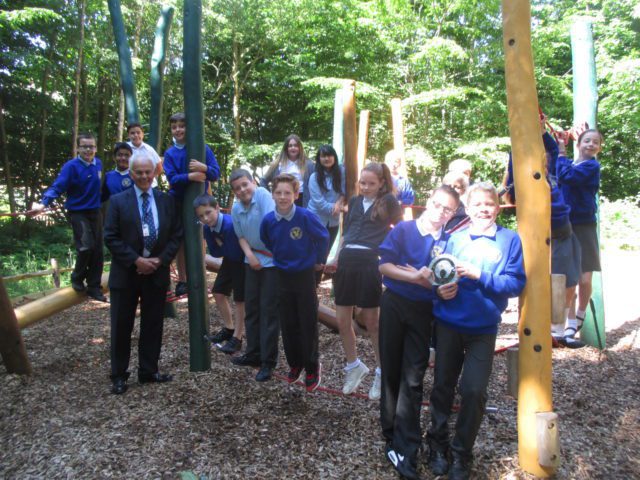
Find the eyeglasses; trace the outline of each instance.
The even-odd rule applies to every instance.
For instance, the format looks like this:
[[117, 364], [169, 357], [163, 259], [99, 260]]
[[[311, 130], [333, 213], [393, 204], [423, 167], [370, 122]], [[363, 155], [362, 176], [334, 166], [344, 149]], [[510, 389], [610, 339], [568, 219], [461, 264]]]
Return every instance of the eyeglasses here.
[[93, 150], [97, 148], [95, 145], [79, 145], [78, 148], [82, 150]]
[[438, 209], [442, 209], [442, 210], [446, 215], [450, 215], [454, 213], [455, 212], [454, 210], [439, 203], [431, 199], [431, 203], [434, 208]]

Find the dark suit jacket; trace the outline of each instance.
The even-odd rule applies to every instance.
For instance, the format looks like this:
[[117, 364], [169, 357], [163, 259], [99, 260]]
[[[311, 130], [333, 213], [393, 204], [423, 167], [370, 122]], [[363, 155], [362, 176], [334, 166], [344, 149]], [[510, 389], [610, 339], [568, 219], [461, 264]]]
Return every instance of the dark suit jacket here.
[[[109, 287], [118, 289], [131, 288], [137, 275], [135, 261], [142, 255], [144, 247], [141, 218], [136, 196], [135, 189], [132, 188], [111, 197], [104, 228], [104, 241], [112, 256], [109, 280]], [[167, 288], [170, 282], [170, 274], [169, 265], [177, 253], [182, 239], [183, 231], [181, 219], [181, 212], [177, 211], [173, 197], [156, 190], [152, 190], [157, 209], [159, 226], [157, 240], [150, 256], [160, 258], [162, 264], [151, 276], [158, 287]]]

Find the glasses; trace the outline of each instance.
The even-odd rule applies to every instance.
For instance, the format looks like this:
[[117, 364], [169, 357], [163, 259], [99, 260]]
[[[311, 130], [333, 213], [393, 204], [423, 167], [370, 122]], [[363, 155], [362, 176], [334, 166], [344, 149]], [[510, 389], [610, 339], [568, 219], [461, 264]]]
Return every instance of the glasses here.
[[93, 150], [97, 148], [95, 145], [79, 145], [78, 148], [82, 150]]
[[432, 200], [431, 203], [433, 207], [437, 209], [441, 209], [446, 215], [450, 215], [454, 213], [454, 210], [441, 204], [436, 201]]

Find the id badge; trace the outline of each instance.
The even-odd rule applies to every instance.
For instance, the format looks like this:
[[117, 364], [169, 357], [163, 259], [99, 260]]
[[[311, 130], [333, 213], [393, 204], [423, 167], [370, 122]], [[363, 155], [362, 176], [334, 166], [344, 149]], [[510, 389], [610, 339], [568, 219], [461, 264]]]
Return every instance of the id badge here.
[[147, 224], [143, 224], [142, 227], [143, 236], [146, 237], [150, 236], [149, 227]]

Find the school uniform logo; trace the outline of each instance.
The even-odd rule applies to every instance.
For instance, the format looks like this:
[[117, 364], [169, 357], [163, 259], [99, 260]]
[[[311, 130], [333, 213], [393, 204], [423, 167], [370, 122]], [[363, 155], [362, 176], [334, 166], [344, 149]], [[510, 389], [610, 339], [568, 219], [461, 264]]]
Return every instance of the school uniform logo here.
[[127, 188], [131, 186], [132, 184], [132, 182], [130, 178], [126, 177], [122, 179], [121, 184], [123, 188]]
[[299, 227], [293, 227], [290, 231], [290, 238], [294, 240], [298, 240], [302, 238], [303, 234], [303, 232], [301, 228]]
[[444, 250], [444, 249], [442, 246], [438, 245], [434, 245], [432, 249], [432, 255], [433, 257], [437, 257], [443, 254]]

